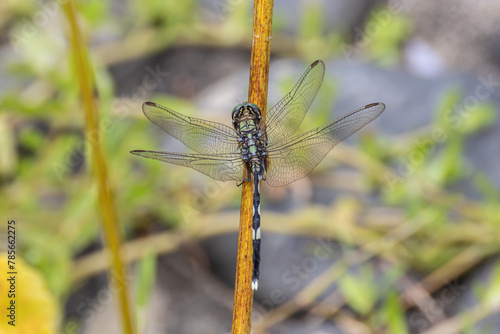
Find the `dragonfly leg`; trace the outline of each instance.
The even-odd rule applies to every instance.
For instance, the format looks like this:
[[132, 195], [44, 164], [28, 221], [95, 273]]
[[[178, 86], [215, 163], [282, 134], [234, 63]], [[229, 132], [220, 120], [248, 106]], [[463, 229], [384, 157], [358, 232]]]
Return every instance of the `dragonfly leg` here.
[[258, 289], [259, 274], [260, 260], [261, 260], [260, 255], [261, 235], [260, 228], [260, 189], [259, 189], [261, 177], [257, 174], [254, 174], [254, 184], [253, 207], [253, 216], [252, 220], [253, 226], [252, 236], [253, 240], [253, 265], [252, 288], [254, 291]]

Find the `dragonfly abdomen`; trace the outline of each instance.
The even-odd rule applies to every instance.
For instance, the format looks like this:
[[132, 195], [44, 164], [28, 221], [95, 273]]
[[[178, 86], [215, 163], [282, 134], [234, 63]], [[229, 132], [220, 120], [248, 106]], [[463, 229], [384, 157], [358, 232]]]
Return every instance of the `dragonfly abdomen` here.
[[254, 175], [254, 184], [253, 207], [252, 228], [253, 250], [253, 267], [252, 284], [252, 288], [254, 291], [258, 289], [258, 285], [260, 272], [259, 270], [261, 257], [260, 256], [261, 237], [260, 224], [260, 183], [261, 177], [255, 174]]
[[249, 140], [248, 143], [249, 144], [248, 151], [249, 155], [247, 165], [251, 172], [254, 184], [253, 203], [252, 226], [253, 252], [253, 264], [252, 287], [254, 291], [258, 289], [258, 284], [260, 272], [259, 268], [261, 259], [260, 254], [261, 240], [260, 219], [260, 182], [263, 178], [265, 170], [265, 154], [262, 154], [262, 150], [263, 144], [259, 142], [258, 144]]

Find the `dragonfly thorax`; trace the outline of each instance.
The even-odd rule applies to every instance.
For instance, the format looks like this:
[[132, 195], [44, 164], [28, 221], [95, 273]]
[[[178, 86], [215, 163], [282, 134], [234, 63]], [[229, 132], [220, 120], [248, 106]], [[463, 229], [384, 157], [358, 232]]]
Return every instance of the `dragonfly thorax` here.
[[[238, 105], [233, 109], [232, 116], [233, 124], [239, 135], [238, 139], [241, 152], [241, 158], [247, 166], [247, 171], [251, 174], [260, 179], [262, 178], [267, 166], [267, 142], [260, 128], [261, 122], [261, 110], [257, 105], [247, 102]], [[246, 179], [250, 179], [250, 177], [246, 177]]]

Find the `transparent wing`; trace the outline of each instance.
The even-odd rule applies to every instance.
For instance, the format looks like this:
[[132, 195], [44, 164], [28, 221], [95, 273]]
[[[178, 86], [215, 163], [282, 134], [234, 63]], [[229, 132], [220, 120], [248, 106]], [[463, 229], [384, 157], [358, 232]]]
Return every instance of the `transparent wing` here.
[[239, 154], [221, 154], [216, 156], [197, 154], [188, 154], [165, 152], [153, 151], [135, 150], [130, 153], [143, 157], [154, 159], [194, 169], [218, 181], [236, 181], [240, 182], [244, 181], [248, 181], [244, 174], [245, 171], [243, 163]]
[[283, 141], [268, 146], [269, 164], [268, 170], [265, 177], [267, 182], [272, 186], [277, 187], [286, 185], [306, 176], [317, 166], [333, 147], [370, 122], [380, 115], [385, 108], [384, 103], [374, 103], [365, 106], [350, 113], [338, 118], [330, 123]]
[[264, 122], [265, 126], [265, 133], [270, 144], [289, 138], [295, 133], [302, 122], [320, 87], [323, 80], [325, 69], [324, 63], [319, 59], [311, 64], [290, 92], [286, 95], [266, 113]]
[[165, 131], [183, 143], [193, 151], [204, 154], [221, 154], [238, 152], [238, 137], [236, 131], [230, 127], [219, 123], [186, 116], [167, 108], [151, 102], [145, 102], [143, 105], [143, 110], [146, 117]]

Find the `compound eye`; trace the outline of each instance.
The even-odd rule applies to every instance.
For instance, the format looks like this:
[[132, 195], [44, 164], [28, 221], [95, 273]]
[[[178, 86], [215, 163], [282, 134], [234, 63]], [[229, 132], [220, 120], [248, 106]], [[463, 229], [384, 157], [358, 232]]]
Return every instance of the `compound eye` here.
[[252, 103], [248, 103], [248, 106], [252, 108], [260, 117], [261, 114], [261, 109], [257, 105]]
[[241, 111], [242, 107], [242, 104], [239, 104], [235, 106], [232, 111], [232, 119], [234, 120], [237, 116], [238, 112]]

